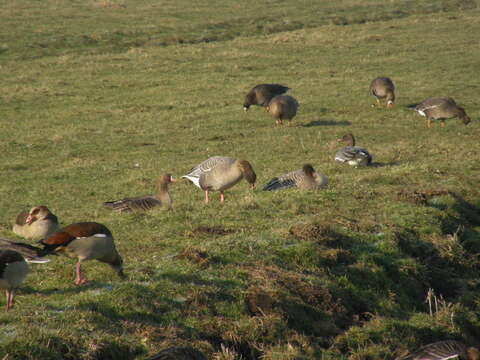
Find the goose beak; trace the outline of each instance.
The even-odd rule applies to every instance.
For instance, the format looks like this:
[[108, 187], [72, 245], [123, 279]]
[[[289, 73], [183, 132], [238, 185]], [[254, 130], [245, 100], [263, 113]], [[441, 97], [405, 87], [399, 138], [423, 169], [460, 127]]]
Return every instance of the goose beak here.
[[172, 177], [170, 179], [171, 184], [172, 183], [174, 183], [178, 181], [176, 178]]
[[30, 225], [31, 224], [37, 219], [34, 216], [30, 215], [29, 214], [26, 220], [25, 219], [26, 224]]
[[246, 113], [248, 111], [248, 107], [244, 106], [243, 109]]

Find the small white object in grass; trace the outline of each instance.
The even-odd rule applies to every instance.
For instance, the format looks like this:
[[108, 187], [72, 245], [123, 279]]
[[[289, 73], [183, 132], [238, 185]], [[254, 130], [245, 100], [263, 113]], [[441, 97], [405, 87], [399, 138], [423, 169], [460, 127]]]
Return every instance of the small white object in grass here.
[[107, 237], [107, 235], [102, 233], [97, 233], [99, 234], [95, 234], [92, 236], [97, 237]]
[[136, 168], [140, 167], [140, 164], [139, 163], [135, 163], [134, 166], [134, 167], [138, 167]]

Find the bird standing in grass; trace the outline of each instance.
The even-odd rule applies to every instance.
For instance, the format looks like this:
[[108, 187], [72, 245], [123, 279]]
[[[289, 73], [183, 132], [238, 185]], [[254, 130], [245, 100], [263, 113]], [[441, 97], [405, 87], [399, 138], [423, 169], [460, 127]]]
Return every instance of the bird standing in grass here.
[[250, 184], [251, 188], [255, 188], [256, 175], [251, 164], [245, 160], [240, 160], [228, 157], [214, 156], [202, 162], [189, 171], [189, 173], [181, 177], [188, 179], [198, 187], [205, 191], [205, 203], [209, 202], [209, 191], [220, 191], [220, 202], [224, 204], [224, 191], [232, 187], [245, 177], [246, 181]]
[[23, 238], [35, 241], [41, 240], [46, 238], [58, 230], [59, 226], [57, 217], [45, 206], [41, 205], [42, 206], [36, 206], [27, 211], [22, 212], [17, 216], [16, 221], [13, 227], [13, 232]]
[[264, 191], [268, 191], [294, 187], [301, 189], [317, 189], [326, 186], [328, 182], [326, 175], [318, 174], [310, 164], [305, 164], [302, 169], [294, 171], [288, 173], [274, 178], [269, 181], [263, 188]]
[[450, 340], [437, 342], [427, 345], [408, 355], [396, 358], [396, 360], [445, 360], [449, 359], [470, 360], [480, 360], [480, 351], [473, 347], [467, 347], [461, 342]]
[[296, 99], [291, 96], [287, 95], [280, 95], [273, 98], [268, 105], [267, 110], [275, 119], [275, 127], [280, 126], [283, 120], [288, 120], [288, 126], [291, 126], [291, 123], [297, 112], [299, 105]]
[[113, 201], [104, 203], [105, 206], [119, 212], [146, 211], [156, 207], [162, 206], [171, 209], [172, 205], [172, 199], [168, 190], [168, 185], [177, 181], [169, 174], [164, 174], [159, 177], [157, 184], [157, 191], [155, 195], [150, 195], [137, 197], [125, 198], [121, 200]]
[[472, 121], [467, 115], [464, 109], [456, 104], [456, 102], [450, 97], [432, 97], [425, 100], [419, 104], [415, 106], [414, 110], [427, 119], [427, 127], [430, 128], [431, 126], [432, 120], [441, 120], [441, 127], [445, 127], [445, 120], [452, 118], [459, 117], [466, 126]]
[[75, 284], [79, 285], [88, 281], [82, 276], [81, 267], [82, 262], [88, 260], [97, 260], [109, 264], [116, 272], [120, 278], [125, 278], [123, 271], [123, 261], [116, 249], [112, 235], [109, 229], [104, 225], [94, 222], [82, 222], [69, 225], [58, 232], [46, 239], [41, 241], [44, 246], [43, 253], [46, 254], [58, 252], [63, 254], [71, 258], [77, 258]]
[[392, 109], [395, 99], [395, 88], [393, 82], [390, 78], [386, 77], [380, 77], [373, 80], [372, 81], [369, 88], [370, 94], [376, 97], [377, 106], [381, 107], [380, 99], [386, 99], [386, 106], [388, 109]]
[[335, 161], [345, 163], [347, 163], [352, 166], [366, 166], [371, 165], [372, 161], [372, 157], [370, 153], [366, 149], [356, 146], [355, 145], [355, 139], [352, 133], [348, 133], [337, 141], [342, 142], [347, 145], [336, 152]]
[[288, 87], [278, 84], [259, 84], [252, 88], [247, 94], [244, 101], [243, 107], [245, 111], [248, 111], [251, 105], [256, 105], [264, 107], [267, 107], [273, 97], [286, 93], [289, 89]]

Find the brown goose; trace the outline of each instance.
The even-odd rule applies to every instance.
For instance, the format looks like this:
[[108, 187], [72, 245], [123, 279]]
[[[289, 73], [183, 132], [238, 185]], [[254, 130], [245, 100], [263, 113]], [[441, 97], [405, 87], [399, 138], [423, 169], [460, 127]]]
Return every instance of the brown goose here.
[[62, 253], [71, 258], [77, 258], [75, 284], [79, 285], [88, 281], [81, 275], [81, 262], [94, 259], [108, 264], [115, 270], [119, 277], [125, 278], [123, 271], [123, 261], [116, 249], [112, 235], [109, 229], [101, 224], [93, 222], [83, 222], [81, 223], [75, 223], [67, 226], [58, 232], [46, 239], [40, 242], [44, 245], [43, 254], [47, 254], [57, 252]]
[[392, 108], [395, 100], [395, 88], [393, 83], [391, 79], [387, 77], [380, 77], [375, 79], [371, 82], [369, 90], [371, 95], [376, 97], [377, 106], [381, 106], [380, 99], [386, 99], [387, 104], [387, 108]]
[[7, 250], [11, 250], [20, 253], [24, 257], [27, 262], [32, 263], [45, 263], [51, 261], [48, 259], [42, 258], [43, 250], [41, 248], [20, 242], [16, 242], [9, 240], [0, 238], [0, 251]]
[[164, 174], [158, 179], [157, 186], [157, 191], [155, 195], [150, 195], [138, 197], [133, 197], [115, 201], [105, 202], [104, 206], [120, 212], [143, 211], [149, 210], [155, 207], [163, 206], [170, 210], [172, 206], [172, 199], [168, 191], [168, 185], [177, 181], [169, 174]]
[[0, 253], [0, 288], [6, 289], [6, 307], [7, 311], [13, 307], [15, 293], [17, 288], [24, 280], [29, 271], [29, 268], [27, 263], [21, 254], [12, 250], [2, 250]]
[[473, 347], [468, 348], [462, 343], [457, 341], [448, 340], [437, 342], [427, 345], [412, 353], [406, 356], [396, 358], [396, 360], [444, 360], [458, 358], [461, 360], [480, 360], [480, 354], [479, 350]]
[[256, 175], [250, 163], [245, 160], [239, 160], [228, 157], [214, 156], [204, 161], [189, 171], [189, 173], [181, 177], [188, 179], [198, 187], [205, 191], [205, 202], [208, 203], [209, 197], [208, 198], [209, 191], [220, 191], [220, 202], [224, 204], [224, 190], [228, 189], [232, 187], [245, 177], [246, 181], [250, 184], [253, 190], [255, 187]]
[[202, 353], [195, 349], [191, 347], [172, 347], [164, 350], [150, 358], [150, 360], [208, 360]]
[[37, 241], [46, 238], [58, 230], [59, 226], [57, 217], [44, 205], [34, 207], [29, 211], [22, 212], [17, 216], [16, 221], [13, 227], [13, 232], [19, 236], [30, 240]]
[[346, 144], [347, 145], [336, 152], [335, 161], [345, 163], [347, 163], [352, 166], [366, 166], [371, 165], [372, 161], [372, 157], [370, 153], [366, 149], [356, 146], [355, 145], [355, 139], [352, 133], [348, 133], [338, 140], [338, 141]]
[[278, 127], [282, 122], [282, 120], [288, 120], [288, 125], [290, 126], [292, 120], [295, 116], [297, 112], [299, 105], [296, 99], [291, 96], [287, 95], [280, 95], [273, 98], [270, 102], [266, 110], [276, 119], [275, 123], [275, 127]]
[[301, 189], [317, 189], [326, 186], [328, 182], [327, 176], [320, 174], [316, 173], [313, 167], [309, 164], [305, 164], [302, 169], [291, 172], [274, 178], [267, 183], [263, 188], [264, 191], [268, 191], [281, 189], [293, 187], [297, 187]]
[[469, 124], [471, 120], [467, 115], [465, 111], [462, 107], [459, 107], [453, 99], [449, 97], [433, 97], [425, 100], [419, 104], [415, 106], [414, 110], [418, 112], [421, 115], [427, 117], [427, 127], [430, 128], [432, 120], [441, 120], [441, 126], [444, 127], [445, 125], [445, 120], [448, 119], [458, 117], [462, 120], [465, 125]]
[[247, 94], [245, 98], [243, 106], [245, 111], [247, 111], [251, 105], [256, 105], [264, 107], [268, 106], [269, 103], [273, 97], [283, 94], [289, 90], [289, 88], [285, 86], [277, 84], [259, 84], [252, 88]]

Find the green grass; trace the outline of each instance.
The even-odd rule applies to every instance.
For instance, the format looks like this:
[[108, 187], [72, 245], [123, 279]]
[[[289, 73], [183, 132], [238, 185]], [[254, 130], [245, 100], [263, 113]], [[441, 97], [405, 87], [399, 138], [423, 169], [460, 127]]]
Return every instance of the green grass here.
[[[243, 7], [232, 1], [161, 2], [143, 1], [23, 1], [0, 4], [0, 102], [1, 200], [0, 237], [14, 238], [10, 228], [18, 211], [45, 203], [65, 225], [80, 221], [99, 221], [112, 229], [129, 279], [121, 283], [106, 265], [90, 261], [84, 267], [91, 283], [80, 287], [73, 285], [74, 261], [59, 256], [48, 264], [35, 266], [18, 293], [14, 310], [0, 315], [0, 358], [17, 359], [141, 359], [171, 345], [192, 344], [213, 359], [392, 359], [404, 351], [429, 342], [451, 338], [474, 344], [480, 336], [479, 259], [480, 242], [478, 140], [480, 111], [477, 95], [479, 12], [476, 1], [401, 1], [347, 0], [334, 3], [248, 2]], [[175, 210], [119, 215], [102, 208], [103, 201], [152, 192], [157, 175], [166, 171], [180, 177], [194, 165], [214, 154], [250, 160], [257, 174], [258, 188], [274, 176], [309, 163], [330, 178], [329, 187], [317, 192], [251, 192], [244, 181], [227, 192], [224, 207], [214, 193], [210, 205], [203, 204], [203, 193], [184, 181], [171, 187]], [[242, 112], [243, 96], [254, 84], [272, 81], [290, 86], [301, 106], [292, 128], [273, 129], [274, 120], [260, 108]], [[474, 120], [467, 128], [456, 119], [430, 129], [407, 106], [430, 96], [452, 95]], [[379, 166], [358, 170], [333, 163], [337, 137], [353, 131], [359, 144], [368, 148]], [[398, 90], [394, 110], [372, 109], [367, 85], [375, 76], [391, 76]], [[431, 316], [424, 299], [431, 288], [441, 301]], [[459, 225], [465, 229], [454, 238]]]

